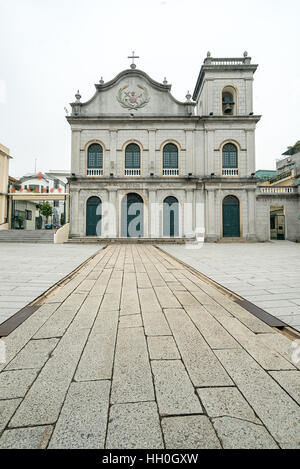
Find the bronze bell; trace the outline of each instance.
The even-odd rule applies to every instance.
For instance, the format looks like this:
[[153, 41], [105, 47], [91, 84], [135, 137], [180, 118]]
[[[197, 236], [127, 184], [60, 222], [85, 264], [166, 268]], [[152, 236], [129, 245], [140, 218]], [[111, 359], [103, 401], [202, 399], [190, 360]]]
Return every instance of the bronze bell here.
[[233, 109], [233, 108], [232, 104], [226, 103], [228, 104], [225, 104], [224, 108], [224, 112], [225, 114], [229, 114], [232, 113]]

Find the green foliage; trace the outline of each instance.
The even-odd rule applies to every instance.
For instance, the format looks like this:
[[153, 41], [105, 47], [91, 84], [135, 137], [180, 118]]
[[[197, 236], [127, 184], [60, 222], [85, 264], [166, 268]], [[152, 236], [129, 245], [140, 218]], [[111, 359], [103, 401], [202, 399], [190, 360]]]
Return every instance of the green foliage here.
[[41, 206], [40, 208], [40, 212], [46, 219], [48, 223], [48, 218], [52, 215], [53, 211], [52, 206], [48, 203], [50, 202], [44, 202]]

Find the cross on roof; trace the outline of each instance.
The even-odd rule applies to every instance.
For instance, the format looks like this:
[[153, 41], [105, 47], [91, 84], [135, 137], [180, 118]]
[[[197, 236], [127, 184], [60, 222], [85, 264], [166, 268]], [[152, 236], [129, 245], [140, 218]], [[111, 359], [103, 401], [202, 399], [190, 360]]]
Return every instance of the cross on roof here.
[[133, 50], [132, 55], [133, 56], [128, 56], [128, 58], [132, 59], [132, 64], [129, 66], [133, 69], [135, 69], [136, 68], [136, 64], [134, 63], [134, 59], [140, 58], [139, 56], [135, 56], [135, 52]]

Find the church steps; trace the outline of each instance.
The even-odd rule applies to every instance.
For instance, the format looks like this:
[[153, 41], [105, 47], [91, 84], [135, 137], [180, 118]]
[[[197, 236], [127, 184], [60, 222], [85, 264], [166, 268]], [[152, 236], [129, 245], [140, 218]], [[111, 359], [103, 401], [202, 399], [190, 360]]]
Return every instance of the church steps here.
[[183, 238], [110, 238], [88, 237], [69, 237], [68, 244], [96, 243], [103, 244], [114, 243], [137, 244], [135, 243], [144, 244], [148, 244], [146, 243], [154, 244], [158, 243], [162, 244], [166, 243], [177, 244], [185, 244], [187, 240]]
[[1, 230], [0, 233], [0, 242], [7, 243], [41, 243], [46, 244], [54, 242], [54, 231], [50, 230], [49, 231], [43, 230]]

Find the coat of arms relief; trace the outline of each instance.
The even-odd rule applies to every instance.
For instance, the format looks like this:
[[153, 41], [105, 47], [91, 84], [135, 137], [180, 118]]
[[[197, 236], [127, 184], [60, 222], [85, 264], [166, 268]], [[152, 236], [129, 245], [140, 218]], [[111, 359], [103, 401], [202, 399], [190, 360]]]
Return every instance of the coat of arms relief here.
[[119, 89], [117, 96], [116, 95], [117, 100], [123, 108], [135, 110], [142, 108], [148, 104], [150, 100], [149, 94], [147, 89], [141, 85], [138, 84], [137, 86], [142, 92], [129, 90], [128, 91], [129, 85], [126, 85]]

